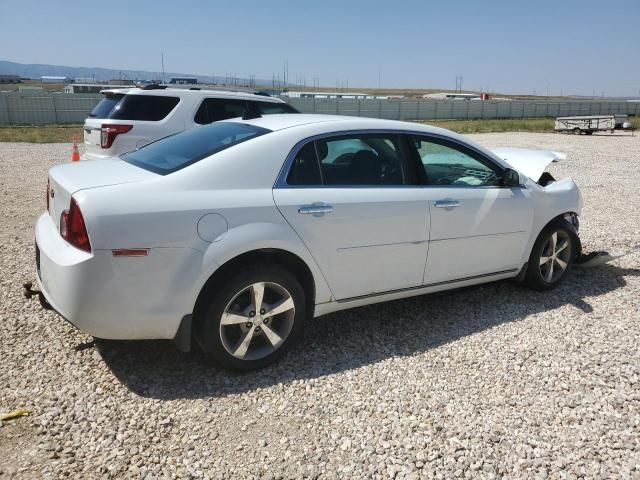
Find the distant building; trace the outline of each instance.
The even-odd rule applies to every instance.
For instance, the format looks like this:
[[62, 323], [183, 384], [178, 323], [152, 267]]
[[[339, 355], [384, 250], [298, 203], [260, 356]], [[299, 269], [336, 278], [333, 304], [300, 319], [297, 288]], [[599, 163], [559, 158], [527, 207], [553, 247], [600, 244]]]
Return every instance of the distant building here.
[[326, 92], [304, 91], [289, 91], [282, 93], [282, 96], [286, 96], [290, 98], [305, 98], [328, 99], [385, 99], [389, 97], [386, 97], [377, 96], [364, 93], [350, 92]]
[[65, 76], [41, 76], [40, 78], [42, 83], [68, 83], [72, 81], [69, 77]]
[[21, 83], [21, 77], [17, 75], [1, 74], [0, 75], [0, 84], [8, 84]]
[[93, 94], [100, 93], [102, 90], [114, 88], [131, 88], [131, 85], [110, 85], [91, 83], [87, 83], [83, 84], [73, 83], [65, 86], [64, 91], [65, 93], [76, 94]]
[[133, 80], [123, 79], [112, 79], [107, 82], [109, 86], [110, 85], [115, 85], [113, 86], [122, 85], [135, 86], [135, 82]]
[[26, 85], [22, 85], [18, 87], [18, 91], [24, 93], [34, 93], [44, 91], [44, 88], [40, 86]]
[[440, 93], [434, 93], [422, 95], [424, 99], [437, 99], [460, 100], [484, 100], [489, 99], [489, 94], [480, 94], [458, 93], [449, 93], [444, 92]]
[[169, 82], [169, 84], [173, 84], [188, 85], [196, 84], [198, 83], [197, 78], [191, 77], [172, 77]]

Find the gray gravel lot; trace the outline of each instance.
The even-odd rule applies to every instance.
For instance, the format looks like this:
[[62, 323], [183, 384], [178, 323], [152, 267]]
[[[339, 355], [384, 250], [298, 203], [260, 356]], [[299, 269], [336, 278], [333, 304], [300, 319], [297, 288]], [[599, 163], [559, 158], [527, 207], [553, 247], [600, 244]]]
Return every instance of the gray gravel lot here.
[[[44, 208], [47, 167], [69, 159], [69, 145], [0, 144], [0, 212], [2, 249], [0, 253], [0, 413], [22, 406], [33, 411], [31, 416], [5, 422], [0, 428], [0, 478], [140, 478], [299, 478], [640, 478], [640, 254], [630, 255], [607, 266], [573, 272], [557, 290], [541, 294], [504, 282], [341, 312], [311, 321], [301, 342], [282, 362], [261, 372], [235, 375], [206, 365], [197, 355], [178, 353], [170, 342], [97, 342], [22, 296], [22, 283], [33, 279], [33, 223]], [[555, 175], [571, 175], [582, 188], [585, 202], [581, 233], [585, 249], [631, 250], [640, 247], [640, 137], [508, 133], [471, 135], [485, 146], [519, 146], [557, 149], [569, 153], [568, 161], [553, 166]]]

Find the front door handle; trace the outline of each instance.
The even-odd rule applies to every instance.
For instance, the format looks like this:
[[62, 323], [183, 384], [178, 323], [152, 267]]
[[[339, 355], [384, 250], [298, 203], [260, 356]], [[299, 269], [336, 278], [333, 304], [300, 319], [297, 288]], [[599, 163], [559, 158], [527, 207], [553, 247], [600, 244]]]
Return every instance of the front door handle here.
[[315, 216], [321, 216], [325, 214], [333, 211], [333, 206], [325, 203], [319, 202], [312, 203], [314, 204], [300, 206], [298, 209], [298, 213], [303, 214], [311, 214]]
[[446, 208], [444, 209], [454, 208], [460, 206], [461, 204], [459, 201], [451, 199], [445, 199], [443, 200], [439, 200], [435, 202], [435, 207], [440, 208]]

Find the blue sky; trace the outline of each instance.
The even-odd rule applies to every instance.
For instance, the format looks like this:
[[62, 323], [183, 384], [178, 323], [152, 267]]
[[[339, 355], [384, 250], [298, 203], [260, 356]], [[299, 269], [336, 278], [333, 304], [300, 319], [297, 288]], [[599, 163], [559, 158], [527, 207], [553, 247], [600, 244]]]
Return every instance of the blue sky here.
[[454, 88], [456, 75], [463, 75], [463, 88], [505, 92], [567, 94], [640, 95], [640, 0], [593, 1], [472, 1], [440, 2], [404, 0], [379, 2], [325, 0], [321, 2], [285, 1], [200, 1], [184, 0], [138, 2], [111, 0], [105, 2], [48, 0], [38, 1], [0, 2], [0, 59], [20, 62], [131, 69], [160, 70], [160, 54], [164, 51], [166, 71], [202, 74], [271, 77], [273, 72], [282, 72], [283, 61], [288, 61], [290, 82], [305, 77], [309, 86], [317, 76], [324, 87], [348, 82], [350, 87], [376, 87], [379, 79], [385, 87]]

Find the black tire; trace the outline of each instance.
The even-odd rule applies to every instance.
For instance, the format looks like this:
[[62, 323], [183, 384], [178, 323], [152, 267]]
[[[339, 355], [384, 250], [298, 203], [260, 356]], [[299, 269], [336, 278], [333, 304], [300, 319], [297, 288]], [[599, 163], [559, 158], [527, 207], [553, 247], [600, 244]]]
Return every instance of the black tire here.
[[[306, 298], [304, 290], [293, 274], [276, 264], [266, 263], [248, 267], [238, 271], [225, 279], [224, 283], [217, 283], [203, 293], [204, 297], [194, 315], [195, 339], [206, 356], [223, 367], [242, 371], [260, 369], [280, 359], [291, 347], [301, 335], [307, 315]], [[265, 330], [260, 333], [260, 326], [249, 327], [245, 324], [231, 325], [221, 325], [223, 314], [238, 304], [231, 305], [232, 301], [239, 302], [248, 300], [242, 295], [248, 295], [250, 300], [253, 294], [252, 284], [265, 284], [265, 305], [270, 294], [276, 296], [279, 292], [285, 299], [287, 293], [293, 302], [293, 311], [278, 314], [264, 321], [261, 316], [255, 314], [251, 321], [259, 322]], [[253, 335], [244, 359], [238, 358], [231, 353], [230, 342], [225, 331], [236, 327], [245, 331], [239, 331], [236, 345], [241, 344], [245, 334]], [[283, 341], [276, 347], [269, 340], [266, 330], [267, 326], [276, 331], [277, 324], [285, 326], [281, 331], [286, 331], [286, 336], [279, 331]], [[251, 357], [249, 353], [254, 346], [259, 354], [261, 349], [275, 348], [272, 352], [264, 355]], [[284, 324], [283, 315], [288, 315]], [[284, 291], [272, 290], [280, 288]]]
[[582, 131], [581, 129], [576, 127], [577, 128], [574, 128], [573, 132], [575, 135], [579, 135], [583, 132]]
[[[529, 287], [536, 290], [549, 290], [558, 286], [565, 277], [579, 249], [580, 244], [575, 227], [565, 220], [555, 220], [545, 227], [539, 235], [532, 249], [528, 263], [524, 283]], [[565, 239], [568, 243], [557, 255], [558, 261], [553, 257], [551, 249], [552, 245], [552, 237], [555, 233], [556, 237], [556, 244], [558, 248], [562, 246]], [[567, 265], [563, 268], [559, 260]], [[542, 264], [546, 257], [551, 259]]]

